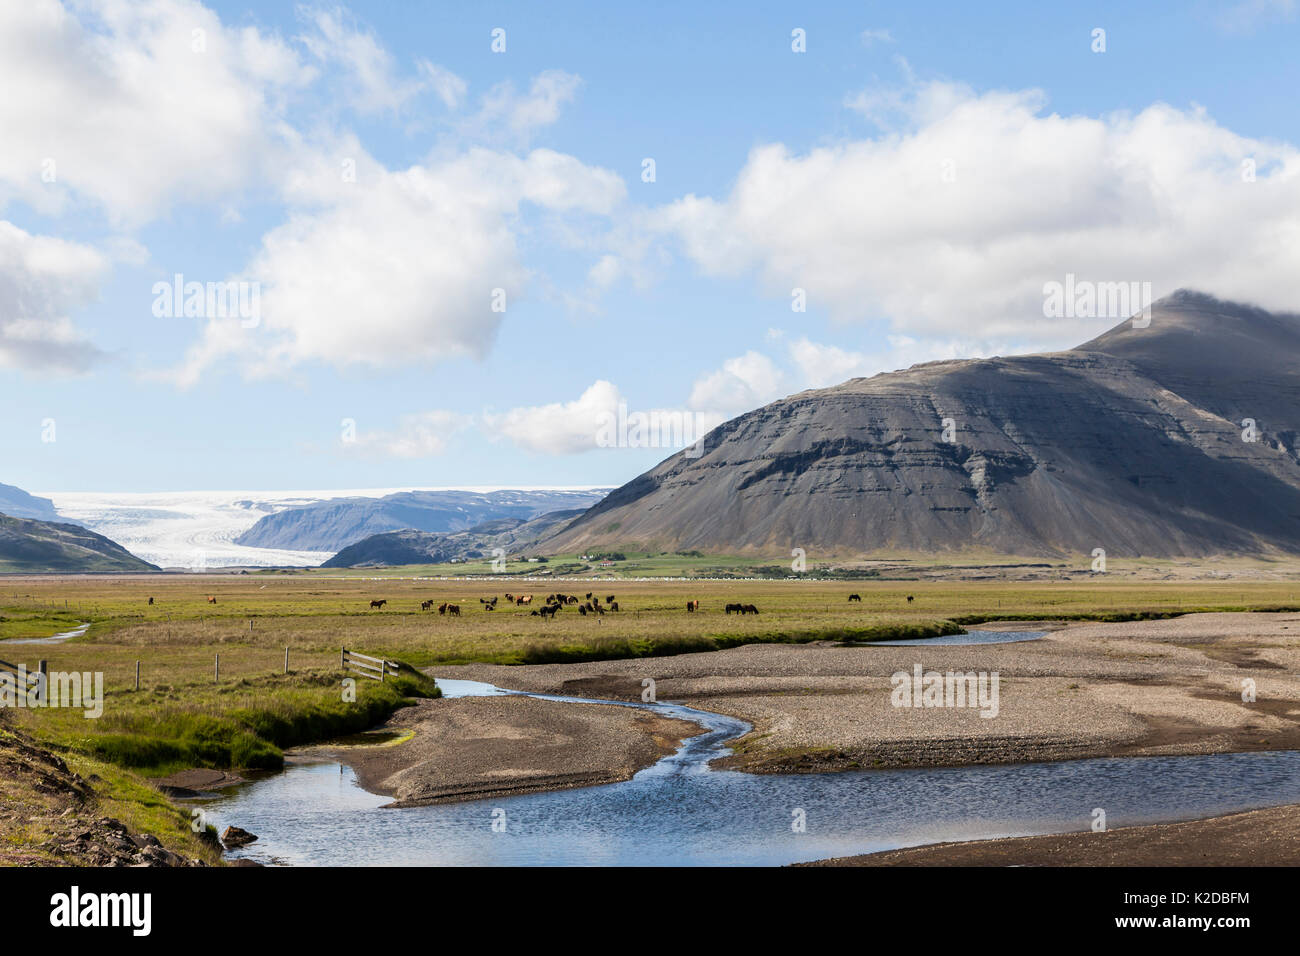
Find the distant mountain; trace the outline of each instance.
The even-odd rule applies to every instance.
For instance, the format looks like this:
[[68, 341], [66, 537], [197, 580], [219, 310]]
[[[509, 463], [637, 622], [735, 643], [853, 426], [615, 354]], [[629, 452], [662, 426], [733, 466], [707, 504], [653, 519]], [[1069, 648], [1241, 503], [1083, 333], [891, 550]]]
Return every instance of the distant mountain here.
[[58, 521], [60, 517], [51, 500], [34, 496], [16, 487], [0, 483], [0, 514], [23, 518], [46, 521]]
[[583, 513], [583, 508], [546, 513], [527, 522], [512, 518], [496, 519], [465, 531], [450, 533], [437, 533], [403, 530], [373, 535], [345, 548], [321, 566], [327, 568], [394, 566], [480, 559], [493, 556], [494, 549], [499, 548], [512, 560], [536, 554], [536, 543]]
[[606, 490], [504, 490], [488, 492], [447, 490], [399, 492], [379, 498], [352, 497], [333, 499], [292, 508], [264, 516], [234, 540], [237, 545], [287, 550], [337, 552], [374, 534], [400, 530], [447, 533], [467, 530], [492, 520], [510, 518], [526, 521], [550, 511], [588, 508], [602, 498]]
[[699, 458], [679, 453], [611, 494], [544, 544], [547, 554], [601, 547], [785, 554], [802, 547], [808, 555], [901, 551], [980, 550], [1023, 555], [1087, 554], [1100, 547], [1110, 556], [1188, 556], [1300, 552], [1300, 319], [1181, 290], [1155, 304], [1145, 328], [1129, 320], [1082, 346], [1058, 353], [930, 363], [794, 395], [728, 421], [705, 436]]
[[66, 572], [70, 573], [91, 572], [157, 571], [157, 567], [138, 558], [111, 540], [77, 525], [39, 521], [0, 514], [0, 572]]

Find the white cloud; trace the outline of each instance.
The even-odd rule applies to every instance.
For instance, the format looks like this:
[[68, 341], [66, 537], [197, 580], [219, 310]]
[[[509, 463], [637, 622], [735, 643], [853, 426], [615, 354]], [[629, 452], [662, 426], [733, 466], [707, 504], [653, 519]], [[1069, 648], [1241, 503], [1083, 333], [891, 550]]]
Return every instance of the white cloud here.
[[616, 415], [619, 404], [623, 399], [616, 386], [606, 380], [598, 380], [586, 389], [578, 399], [568, 402], [514, 408], [502, 414], [484, 413], [483, 420], [488, 431], [508, 439], [518, 446], [531, 451], [555, 455], [579, 453], [595, 448], [601, 424], [611, 415]]
[[864, 45], [870, 46], [876, 43], [895, 43], [894, 37], [888, 29], [881, 28], [879, 29], [868, 29], [861, 32], [860, 37]]
[[854, 377], [865, 377], [906, 368], [918, 363], [963, 358], [982, 358], [1011, 351], [1005, 348], [990, 349], [982, 343], [967, 340], [947, 339], [916, 340], [906, 336], [888, 336], [889, 349], [871, 353], [848, 350], [832, 345], [816, 343], [804, 336], [788, 344], [788, 355], [798, 368], [804, 387], [821, 388], [836, 385]]
[[561, 70], [546, 70], [534, 77], [527, 93], [519, 93], [509, 80], [495, 85], [484, 97], [481, 109], [473, 124], [476, 131], [483, 135], [490, 135], [495, 128], [507, 131], [515, 138], [525, 140], [537, 129], [552, 124], [558, 119], [562, 105], [572, 100], [582, 82], [579, 77]]
[[[780, 144], [754, 149], [729, 196], [719, 200], [689, 196], [658, 212], [657, 228], [677, 233], [688, 254], [710, 275], [758, 274], [774, 297], [805, 287], [810, 305], [844, 321], [889, 318], [898, 330], [923, 336], [1013, 339], [1031, 348], [1074, 345], [1115, 322], [1043, 318], [1043, 283], [1064, 280], [1066, 272], [1091, 281], [1150, 281], [1156, 297], [1183, 285], [1272, 308], [1293, 309], [1300, 300], [1300, 222], [1300, 152], [1293, 146], [1242, 137], [1218, 125], [1200, 109], [1180, 110], [1158, 103], [1135, 115], [1117, 113], [1098, 118], [1044, 114], [1042, 95], [1034, 91], [975, 94], [961, 87], [930, 83], [909, 98], [906, 127], [879, 137], [795, 154]], [[1250, 157], [1258, 165], [1257, 182], [1243, 182], [1242, 163]]]
[[296, 193], [323, 204], [321, 208], [299, 212], [264, 237], [262, 248], [242, 278], [260, 283], [262, 324], [252, 335], [229, 322], [212, 322], [175, 377], [180, 384], [191, 384], [205, 368], [226, 355], [244, 354], [252, 368], [268, 371], [315, 361], [338, 365], [389, 366], [486, 355], [506, 313], [495, 309], [498, 288], [507, 311], [526, 294], [531, 276], [516, 248], [515, 221], [527, 204], [555, 214], [610, 214], [624, 197], [624, 184], [616, 175], [551, 150], [535, 150], [525, 156], [476, 148], [451, 159], [392, 173], [367, 160], [355, 183], [337, 186], [337, 173], [328, 168], [304, 173]]
[[68, 317], [69, 313], [93, 300], [110, 265], [107, 257], [91, 247], [50, 237], [32, 235], [0, 219], [0, 367], [13, 367], [33, 371], [84, 372], [104, 354], [75, 329]]
[[431, 90], [451, 109], [458, 107], [466, 92], [466, 82], [449, 70], [426, 61], [417, 63], [418, 76], [400, 77], [392, 56], [373, 34], [360, 29], [343, 9], [314, 8], [300, 11], [311, 27], [300, 39], [307, 48], [322, 64], [340, 66], [344, 72], [339, 88], [348, 94], [349, 103], [359, 112], [369, 114], [401, 111], [407, 103], [427, 90]]
[[154, 0], [148, 4], [111, 0], [87, 0], [70, 8], [55, 0], [0, 4], [0, 87], [11, 92], [0, 99], [0, 125], [5, 141], [0, 153], [0, 204], [18, 198], [45, 212], [58, 212], [73, 198], [87, 199], [121, 222], [144, 223], [174, 202], [200, 203], [236, 192], [259, 175], [271, 176], [278, 147], [283, 95], [311, 80], [312, 74], [282, 41], [251, 28], [225, 28], [214, 13], [193, 0]]
[[721, 416], [725, 416], [752, 409], [784, 396], [789, 390], [785, 374], [765, 355], [751, 350], [740, 356], [726, 360], [721, 368], [697, 380], [687, 403], [692, 410], [711, 412]]
[[406, 459], [415, 459], [437, 456], [447, 451], [453, 438], [459, 433], [473, 424], [473, 416], [445, 410], [432, 410], [404, 416], [395, 430], [358, 433], [353, 441], [342, 444], [345, 451], [381, 455]]

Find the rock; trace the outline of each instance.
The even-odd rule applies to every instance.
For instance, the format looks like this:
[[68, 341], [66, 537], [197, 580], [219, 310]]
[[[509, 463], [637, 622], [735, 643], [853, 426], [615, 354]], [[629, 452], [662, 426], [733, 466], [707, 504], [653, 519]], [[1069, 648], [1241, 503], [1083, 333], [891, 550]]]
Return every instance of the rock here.
[[221, 836], [221, 842], [228, 848], [233, 848], [245, 846], [257, 840], [257, 836], [241, 828], [234, 826], [228, 826]]

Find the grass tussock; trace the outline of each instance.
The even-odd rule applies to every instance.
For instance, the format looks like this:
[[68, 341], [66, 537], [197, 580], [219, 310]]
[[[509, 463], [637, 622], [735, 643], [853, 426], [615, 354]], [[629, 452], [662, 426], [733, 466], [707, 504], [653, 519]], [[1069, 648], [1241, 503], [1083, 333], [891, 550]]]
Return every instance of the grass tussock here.
[[417, 673], [399, 675], [383, 683], [359, 679], [355, 701], [345, 700], [339, 675], [313, 674], [239, 681], [222, 688], [172, 687], [115, 695], [99, 720], [86, 720], [77, 712], [51, 710], [38, 713], [45, 738], [69, 751], [156, 776], [191, 767], [277, 769], [283, 765], [283, 748], [363, 731], [382, 721], [413, 698], [440, 696], [432, 680]]

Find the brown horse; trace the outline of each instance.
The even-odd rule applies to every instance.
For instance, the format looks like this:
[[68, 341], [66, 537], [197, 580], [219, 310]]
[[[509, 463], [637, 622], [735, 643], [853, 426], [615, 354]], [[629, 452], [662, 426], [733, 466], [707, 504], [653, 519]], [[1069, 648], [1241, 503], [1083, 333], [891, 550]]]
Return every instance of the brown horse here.
[[426, 611], [430, 610], [434, 606], [434, 602], [431, 600], [428, 600], [421, 602], [421, 610]]
[[217, 598], [214, 596], [207, 596], [207, 603], [215, 605], [217, 602]]
[[449, 604], [447, 606], [447, 613], [453, 616], [460, 616], [460, 612], [461, 610], [459, 605]]
[[386, 600], [372, 600], [369, 605], [370, 609], [382, 609], [386, 605], [387, 601]]
[[699, 608], [701, 603], [697, 600], [687, 601], [686, 607], [687, 613], [695, 613]]

